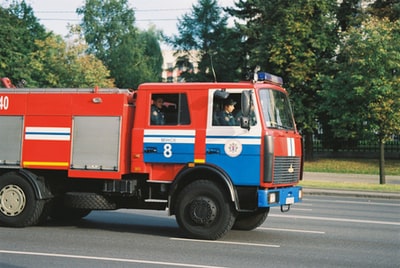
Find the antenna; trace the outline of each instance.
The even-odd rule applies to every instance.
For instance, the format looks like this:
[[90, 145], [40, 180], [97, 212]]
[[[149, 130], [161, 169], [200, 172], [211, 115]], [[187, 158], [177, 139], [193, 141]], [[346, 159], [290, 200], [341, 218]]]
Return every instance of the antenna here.
[[217, 82], [216, 74], [214, 69], [212, 55], [211, 53], [208, 54], [210, 55], [211, 67], [214, 79], [214, 82]]

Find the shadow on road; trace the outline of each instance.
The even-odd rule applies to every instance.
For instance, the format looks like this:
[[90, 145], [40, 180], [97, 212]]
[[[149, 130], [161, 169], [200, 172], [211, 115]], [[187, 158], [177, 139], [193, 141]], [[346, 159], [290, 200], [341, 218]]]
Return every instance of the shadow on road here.
[[183, 233], [179, 228], [174, 217], [170, 217], [166, 215], [166, 212], [160, 212], [160, 216], [149, 215], [143, 214], [140, 212], [135, 213], [130, 210], [125, 210], [121, 211], [118, 210], [114, 211], [92, 211], [89, 215], [84, 218], [79, 220], [67, 221], [49, 220], [40, 226], [49, 227], [64, 227], [69, 226], [84, 229], [91, 229], [104, 230], [116, 232], [134, 233], [141, 234], [148, 234], [169, 237], [183, 237]]

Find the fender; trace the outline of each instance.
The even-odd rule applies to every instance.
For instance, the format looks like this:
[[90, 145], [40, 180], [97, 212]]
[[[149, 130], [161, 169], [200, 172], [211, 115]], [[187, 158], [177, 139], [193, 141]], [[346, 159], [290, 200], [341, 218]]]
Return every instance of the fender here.
[[33, 173], [27, 170], [23, 169], [19, 169], [18, 171], [19, 175], [20, 175], [27, 179], [27, 180], [31, 185], [34, 190], [35, 196], [38, 200], [49, 199], [53, 197], [51, 193], [45, 185], [44, 179], [39, 177]]
[[[237, 192], [229, 176], [221, 169], [217, 166], [208, 164], [196, 164], [192, 167], [193, 163], [185, 166], [177, 175], [175, 179], [170, 188], [168, 200], [169, 214], [173, 215], [175, 210], [174, 205], [174, 201], [178, 192], [185, 186], [197, 179], [201, 178], [206, 179], [211, 178], [208, 176], [212, 176], [214, 180], [225, 187], [229, 192], [230, 198], [232, 202], [234, 202], [236, 209], [239, 209], [238, 198]], [[200, 177], [205, 175], [209, 175], [206, 177]]]

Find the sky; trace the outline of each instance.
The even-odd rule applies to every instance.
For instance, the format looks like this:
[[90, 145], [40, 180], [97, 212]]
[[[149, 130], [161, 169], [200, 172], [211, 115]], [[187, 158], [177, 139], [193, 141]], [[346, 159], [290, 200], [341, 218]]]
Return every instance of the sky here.
[[[176, 22], [183, 14], [191, 12], [191, 8], [193, 4], [197, 4], [199, 0], [128, 0], [130, 7], [135, 10], [136, 26], [143, 30], [147, 29], [151, 24], [155, 25], [157, 29], [162, 30], [166, 35], [170, 36], [177, 33]], [[40, 23], [45, 26], [47, 30], [51, 31], [64, 37], [68, 34], [67, 24], [79, 24], [80, 18], [76, 13], [76, 9], [84, 4], [85, 0], [24, 0], [33, 8], [35, 16], [38, 18]], [[234, 6], [235, 0], [217, 0], [221, 7]], [[7, 0], [2, 0], [1, 3], [7, 2]]]

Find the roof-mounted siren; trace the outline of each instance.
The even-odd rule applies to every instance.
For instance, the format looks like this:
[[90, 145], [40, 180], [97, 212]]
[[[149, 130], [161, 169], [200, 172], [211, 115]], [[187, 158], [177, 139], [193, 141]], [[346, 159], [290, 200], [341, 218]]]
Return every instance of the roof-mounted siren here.
[[280, 86], [283, 85], [283, 79], [281, 77], [265, 72], [259, 72], [257, 73], [258, 77], [257, 81], [265, 81], [280, 85]]

